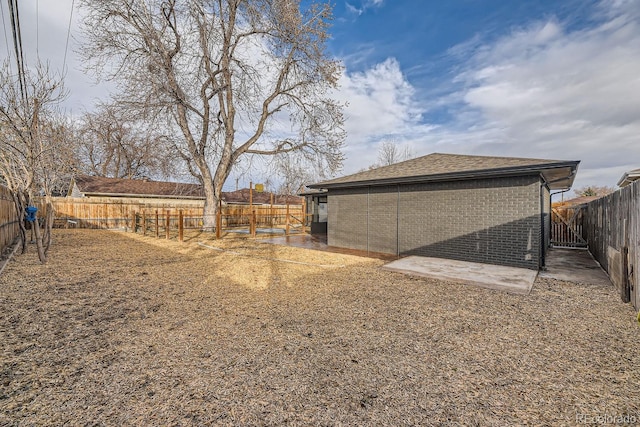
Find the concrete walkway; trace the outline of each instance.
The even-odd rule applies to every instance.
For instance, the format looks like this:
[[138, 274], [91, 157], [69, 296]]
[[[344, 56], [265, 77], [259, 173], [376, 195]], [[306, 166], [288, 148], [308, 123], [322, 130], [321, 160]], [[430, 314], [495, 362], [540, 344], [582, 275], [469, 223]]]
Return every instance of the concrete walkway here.
[[526, 295], [530, 293], [538, 271], [526, 269], [469, 262], [437, 258], [416, 256], [410, 256], [388, 263], [382, 269], [442, 280], [457, 282]]
[[547, 254], [546, 269], [539, 273], [540, 277], [579, 283], [598, 285], [611, 285], [609, 278], [605, 272], [586, 249], [551, 248]]
[[[579, 249], [551, 248], [547, 254], [546, 269], [539, 273], [533, 270], [436, 258], [414, 256], [398, 259], [385, 265], [383, 269], [437, 279], [463, 283], [520, 294], [529, 294], [533, 286], [536, 276], [577, 283], [600, 285], [611, 285], [609, 278], [587, 250]], [[394, 260], [397, 256], [328, 246], [325, 236], [312, 236], [306, 234], [268, 238], [260, 241], [266, 243], [279, 244], [317, 250], [379, 258], [387, 261]]]

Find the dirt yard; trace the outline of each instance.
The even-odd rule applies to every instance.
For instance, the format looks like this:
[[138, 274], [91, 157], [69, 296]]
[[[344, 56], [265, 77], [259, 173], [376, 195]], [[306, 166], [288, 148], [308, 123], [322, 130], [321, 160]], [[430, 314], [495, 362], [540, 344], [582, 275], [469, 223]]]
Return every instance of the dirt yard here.
[[501, 425], [573, 425], [607, 416], [640, 418], [640, 331], [631, 306], [620, 302], [613, 288], [539, 280], [528, 297], [381, 271], [379, 260], [270, 245], [246, 239], [216, 241], [206, 236], [193, 236], [186, 244], [110, 231], [84, 230], [57, 230], [49, 264], [41, 267], [32, 247], [27, 255], [14, 257], [0, 277], [0, 425]]

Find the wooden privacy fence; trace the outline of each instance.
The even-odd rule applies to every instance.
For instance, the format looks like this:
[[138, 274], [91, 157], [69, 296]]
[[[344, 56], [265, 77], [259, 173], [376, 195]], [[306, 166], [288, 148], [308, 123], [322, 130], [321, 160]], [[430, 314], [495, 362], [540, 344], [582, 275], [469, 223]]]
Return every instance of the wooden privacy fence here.
[[[304, 233], [306, 226], [306, 217], [298, 204], [290, 206], [285, 206], [285, 214], [274, 214], [273, 208], [261, 207], [255, 207], [249, 212], [245, 209], [231, 209], [231, 213], [218, 212], [215, 221], [216, 238], [220, 238], [224, 230], [230, 230], [242, 228], [248, 234], [255, 238], [259, 228], [267, 228], [266, 232], [273, 233], [275, 228], [281, 229], [284, 234], [289, 235], [293, 228]], [[184, 230], [191, 229], [202, 229], [203, 219], [202, 214], [192, 216], [185, 214], [181, 209], [177, 212], [169, 210], [162, 211], [158, 210], [151, 212], [144, 210], [140, 212], [132, 212], [130, 218], [125, 220], [128, 231], [169, 239], [177, 235], [179, 242], [184, 240]]]
[[[57, 227], [98, 228], [135, 230], [159, 235], [166, 230], [193, 229], [202, 228], [204, 221], [203, 212], [204, 202], [200, 200], [190, 200], [186, 201], [174, 200], [152, 201], [144, 200], [132, 200], [113, 198], [63, 198], [52, 198]], [[271, 228], [282, 228], [288, 234], [292, 227], [296, 229], [304, 226], [306, 222], [305, 209], [304, 205], [223, 205], [219, 217], [214, 219], [218, 231], [240, 228], [248, 228], [250, 234], [255, 235], [258, 229]]]
[[19, 220], [14, 203], [8, 188], [0, 185], [0, 252], [3, 252], [5, 248], [11, 244], [19, 234]]
[[130, 228], [129, 222], [133, 212], [150, 211], [181, 210], [187, 215], [198, 215], [202, 217], [203, 201], [150, 201], [110, 198], [73, 198], [61, 197], [52, 199], [52, 204], [55, 211], [55, 227], [64, 227], [120, 229]]
[[576, 206], [556, 206], [552, 208], [551, 219], [551, 243], [557, 247], [587, 247], [587, 243], [583, 236], [583, 223], [584, 209], [587, 205], [580, 205]]
[[583, 234], [588, 244], [589, 249], [592, 254], [605, 270], [618, 290], [623, 301], [632, 303], [636, 309], [640, 309], [640, 282], [637, 270], [640, 264], [640, 180], [635, 182], [609, 195], [588, 203], [584, 211], [584, 227]]

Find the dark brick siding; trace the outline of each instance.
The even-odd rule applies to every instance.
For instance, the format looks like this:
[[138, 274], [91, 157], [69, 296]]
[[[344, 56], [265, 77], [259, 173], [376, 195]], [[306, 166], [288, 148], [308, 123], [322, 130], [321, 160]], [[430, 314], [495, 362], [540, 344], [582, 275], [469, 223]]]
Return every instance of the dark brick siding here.
[[330, 245], [380, 252], [408, 255], [413, 254], [538, 269], [542, 234], [540, 203], [540, 180], [538, 176], [516, 177], [352, 189], [330, 190], [328, 200], [329, 206], [328, 241]]
[[343, 247], [363, 250], [367, 250], [368, 230], [368, 214], [367, 210], [368, 202], [368, 188], [359, 188], [361, 189], [338, 190], [331, 191], [331, 196], [327, 198], [328, 208], [328, 244], [331, 246]]
[[373, 252], [390, 253], [397, 254], [397, 230], [398, 218], [397, 214], [398, 202], [398, 186], [388, 186], [386, 187], [371, 187], [369, 194], [369, 229], [368, 250]]

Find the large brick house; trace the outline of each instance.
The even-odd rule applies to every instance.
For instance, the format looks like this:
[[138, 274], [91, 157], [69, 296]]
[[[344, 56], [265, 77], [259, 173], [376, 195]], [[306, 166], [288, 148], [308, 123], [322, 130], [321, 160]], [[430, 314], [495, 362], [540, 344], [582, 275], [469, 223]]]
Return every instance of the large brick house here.
[[327, 229], [328, 245], [398, 255], [419, 255], [536, 269], [542, 267], [549, 242], [550, 222], [550, 191], [570, 189], [580, 161], [543, 160], [537, 159], [456, 155], [436, 153], [414, 159], [314, 184], [308, 187], [326, 191]]

